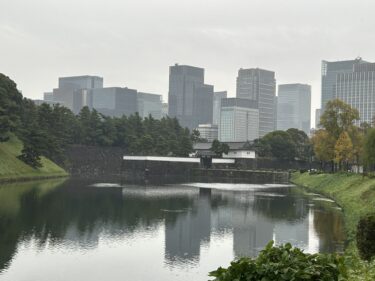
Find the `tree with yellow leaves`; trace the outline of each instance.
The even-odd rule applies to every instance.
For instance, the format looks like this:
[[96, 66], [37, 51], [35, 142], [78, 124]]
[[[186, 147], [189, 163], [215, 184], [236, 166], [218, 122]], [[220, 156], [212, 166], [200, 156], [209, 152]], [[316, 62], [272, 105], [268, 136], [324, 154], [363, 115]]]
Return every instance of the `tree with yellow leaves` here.
[[334, 161], [339, 165], [340, 170], [344, 169], [343, 168], [343, 164], [345, 164], [346, 168], [347, 168], [349, 162], [352, 161], [353, 157], [353, 145], [351, 139], [349, 135], [346, 131], [343, 131], [340, 135], [335, 145], [334, 151], [335, 155]]
[[324, 166], [326, 162], [331, 162], [332, 164], [332, 170], [333, 172], [333, 168], [334, 150], [336, 141], [334, 137], [330, 134], [326, 131], [328, 130], [321, 129], [321, 130], [316, 131], [312, 137], [312, 142], [315, 155], [316, 158], [321, 161], [322, 167], [324, 170]]

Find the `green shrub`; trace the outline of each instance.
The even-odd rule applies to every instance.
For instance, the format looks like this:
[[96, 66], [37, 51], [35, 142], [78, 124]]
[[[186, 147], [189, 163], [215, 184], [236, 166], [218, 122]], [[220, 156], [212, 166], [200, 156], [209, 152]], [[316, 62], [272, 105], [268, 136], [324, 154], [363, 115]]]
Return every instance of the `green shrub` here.
[[361, 257], [366, 260], [371, 260], [371, 258], [375, 257], [375, 214], [371, 214], [364, 217], [359, 220], [357, 227], [357, 233], [356, 237], [357, 241], [357, 246]]
[[211, 272], [210, 276], [215, 277], [214, 281], [230, 281], [234, 280], [239, 281], [269, 281], [296, 280], [328, 281], [343, 280], [346, 276], [346, 269], [344, 263], [344, 259], [340, 256], [336, 254], [306, 254], [300, 249], [292, 247], [289, 243], [281, 246], [273, 247], [273, 241], [271, 241], [256, 259], [248, 258], [242, 258], [232, 262], [230, 266], [226, 269], [220, 267], [215, 271]]

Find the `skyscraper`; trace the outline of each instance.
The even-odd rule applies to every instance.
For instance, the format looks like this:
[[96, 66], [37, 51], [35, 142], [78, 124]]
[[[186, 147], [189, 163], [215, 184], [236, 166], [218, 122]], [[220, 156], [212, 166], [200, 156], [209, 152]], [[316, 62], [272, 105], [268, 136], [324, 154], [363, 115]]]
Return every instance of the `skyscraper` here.
[[311, 121], [311, 86], [303, 84], [286, 84], [282, 85], [279, 85], [278, 90], [277, 121], [277, 130], [286, 130], [290, 128], [295, 128], [304, 131], [307, 135], [310, 133]]
[[195, 87], [194, 95], [193, 108], [193, 113], [192, 124], [194, 128], [201, 124], [211, 124], [213, 115], [213, 95], [214, 91], [212, 85], [203, 84]]
[[315, 112], [315, 127], [317, 130], [320, 126], [320, 125], [321, 109], [316, 109]]
[[356, 60], [338, 61], [330, 62], [322, 60], [321, 74], [322, 78], [321, 83], [321, 113], [324, 113], [326, 103], [331, 100], [335, 99], [335, 90], [336, 78], [337, 74], [352, 73], [354, 68], [354, 65], [358, 64], [367, 63], [360, 58], [354, 59]]
[[227, 98], [227, 91], [220, 91], [218, 92], [214, 92], [213, 103], [213, 124], [215, 125], [219, 125], [220, 123], [221, 102], [221, 101], [223, 98]]
[[238, 73], [237, 82], [237, 90], [236, 94], [237, 98], [249, 99], [255, 102], [257, 107], [259, 110], [259, 137], [262, 137], [275, 129], [275, 93], [276, 85], [275, 74], [274, 72], [257, 68], [247, 69], [243, 69], [241, 68]]
[[227, 98], [221, 100], [221, 120], [220, 125], [219, 140], [225, 142], [244, 142], [249, 140], [253, 140], [259, 137], [259, 112], [256, 101], [248, 99], [232, 98]]
[[[212, 102], [213, 88], [212, 86], [204, 85], [204, 69], [196, 67], [176, 64], [176, 65], [170, 67], [169, 78], [169, 116], [177, 118], [182, 126], [187, 127], [190, 129], [196, 128], [199, 124], [208, 123], [212, 123]], [[211, 112], [210, 116], [208, 116], [207, 110]]]
[[344, 72], [336, 74], [335, 93], [334, 97], [343, 101], [359, 111], [360, 120], [356, 122], [359, 126], [363, 121], [371, 124], [375, 114], [375, 63], [359, 63], [355, 64], [351, 73]]

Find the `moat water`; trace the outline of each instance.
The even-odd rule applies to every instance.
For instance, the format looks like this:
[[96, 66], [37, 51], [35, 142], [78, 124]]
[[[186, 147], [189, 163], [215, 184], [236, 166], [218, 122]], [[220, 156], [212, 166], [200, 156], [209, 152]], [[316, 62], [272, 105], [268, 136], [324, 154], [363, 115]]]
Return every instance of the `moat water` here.
[[306, 194], [300, 188], [286, 185], [226, 184], [191, 183], [160, 186], [137, 186], [73, 180], [53, 180], [0, 186], [0, 280], [13, 281], [57, 281], [61, 280], [78, 281], [139, 281], [166, 281], [209, 280], [208, 273], [220, 266], [227, 266], [235, 257], [254, 256], [272, 239], [278, 244], [289, 242], [311, 253], [341, 251], [345, 240], [341, 210], [332, 201], [313, 194]]

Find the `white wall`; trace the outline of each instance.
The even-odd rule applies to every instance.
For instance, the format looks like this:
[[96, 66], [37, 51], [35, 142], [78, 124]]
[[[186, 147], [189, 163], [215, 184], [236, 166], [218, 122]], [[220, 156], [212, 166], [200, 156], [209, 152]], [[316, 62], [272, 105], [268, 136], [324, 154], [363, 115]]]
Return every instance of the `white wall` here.
[[229, 151], [229, 153], [227, 154], [223, 154], [223, 158], [256, 158], [256, 156], [255, 151], [243, 150], [238, 150], [234, 151]]

